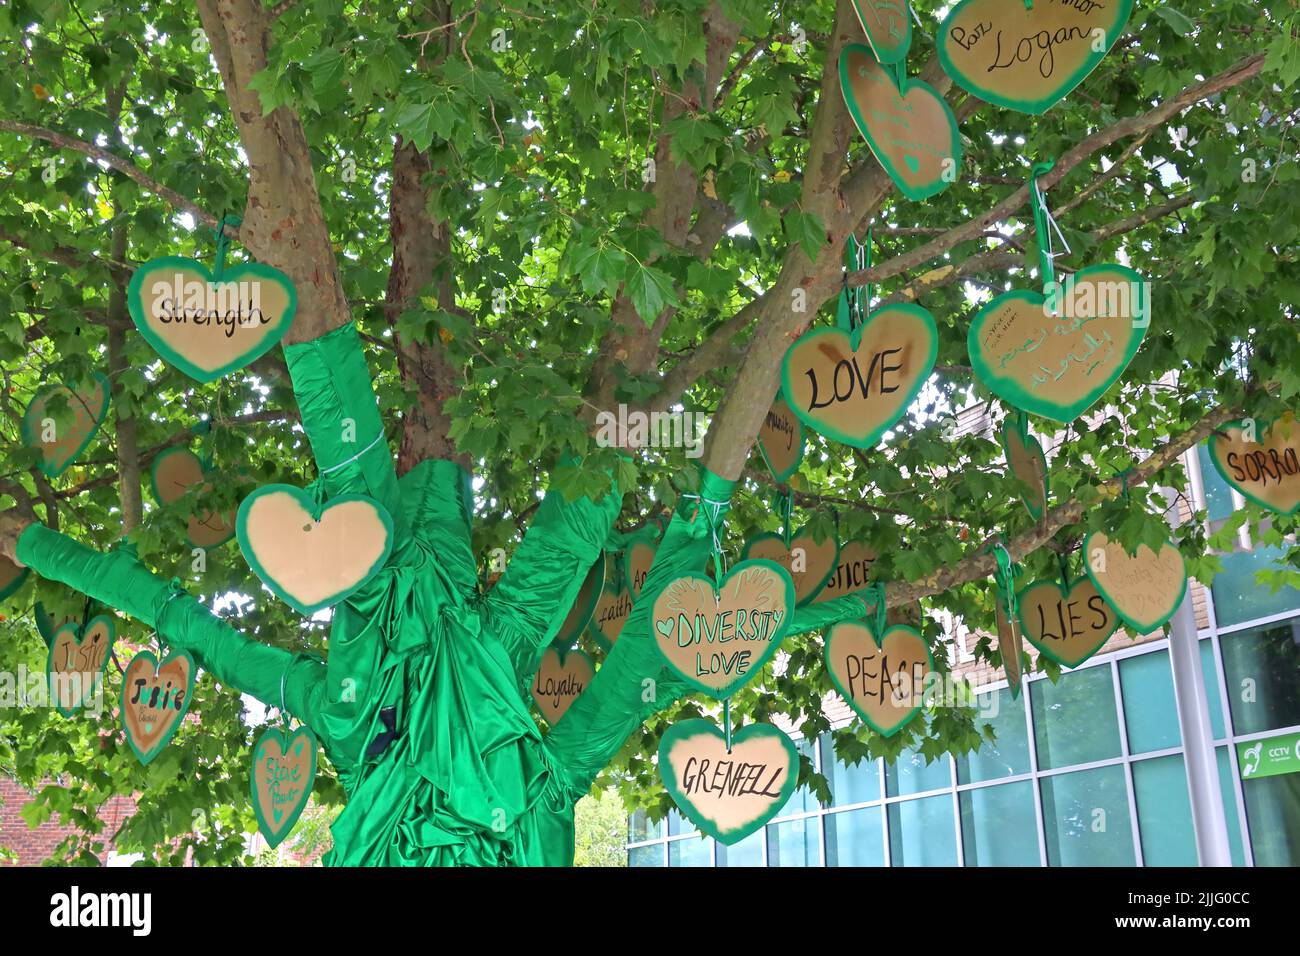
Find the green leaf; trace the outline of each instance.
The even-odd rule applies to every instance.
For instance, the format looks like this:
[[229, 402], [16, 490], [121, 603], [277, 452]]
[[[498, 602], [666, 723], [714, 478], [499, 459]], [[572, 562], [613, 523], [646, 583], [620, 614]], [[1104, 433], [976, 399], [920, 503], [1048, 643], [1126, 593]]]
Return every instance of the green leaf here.
[[822, 246], [827, 245], [826, 230], [819, 217], [813, 214], [794, 209], [784, 217], [783, 226], [787, 242], [792, 245], [798, 245], [810, 260], [815, 260]]
[[626, 283], [626, 292], [631, 298], [636, 310], [649, 327], [664, 308], [677, 305], [677, 298], [672, 278], [661, 270], [653, 266], [645, 266], [637, 263], [631, 276]]

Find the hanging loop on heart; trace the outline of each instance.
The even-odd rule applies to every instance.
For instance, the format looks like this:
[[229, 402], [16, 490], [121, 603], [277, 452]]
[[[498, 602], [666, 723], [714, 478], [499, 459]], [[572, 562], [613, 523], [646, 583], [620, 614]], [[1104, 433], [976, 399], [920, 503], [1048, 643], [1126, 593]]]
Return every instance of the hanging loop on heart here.
[[[1054, 159], [1033, 165], [1030, 175], [1031, 209], [1033, 214], [1040, 264], [1040, 270], [1044, 283], [1044, 294], [1048, 296], [1054, 315], [1060, 312], [1060, 298], [1056, 293], [1054, 259], [1059, 255], [1069, 254], [1071, 250], [1055, 219], [1048, 208], [1045, 197], [1038, 183], [1039, 177], [1048, 174], [1054, 167]], [[1053, 252], [1052, 231], [1057, 235], [1063, 248], [1062, 252]]]
[[224, 272], [226, 258], [231, 238], [225, 231], [226, 224], [236, 227], [242, 225], [242, 217], [223, 214], [212, 231], [216, 240], [216, 253], [212, 273], [214, 280], [220, 280]]

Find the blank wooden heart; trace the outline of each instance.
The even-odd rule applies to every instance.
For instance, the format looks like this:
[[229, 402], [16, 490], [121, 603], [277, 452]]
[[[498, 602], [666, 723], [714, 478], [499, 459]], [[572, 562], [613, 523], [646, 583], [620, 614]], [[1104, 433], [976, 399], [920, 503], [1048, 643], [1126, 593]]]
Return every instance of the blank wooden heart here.
[[870, 48], [861, 44], [846, 44], [839, 60], [841, 90], [851, 117], [878, 161], [903, 194], [911, 200], [924, 200], [942, 191], [954, 182], [961, 163], [962, 147], [955, 118], [942, 96], [924, 81], [904, 76], [900, 84], [876, 60]]
[[818, 543], [811, 530], [805, 528], [793, 535], [788, 547], [781, 534], [769, 533], [757, 535], [746, 544], [741, 559], [763, 559], [778, 564], [789, 573], [794, 584], [797, 606], [803, 606], [813, 600], [836, 569], [839, 551], [836, 539], [830, 535]]
[[783, 358], [783, 391], [796, 415], [813, 429], [834, 440], [860, 448], [871, 448], [903, 415], [932, 372], [939, 342], [932, 314], [915, 304], [890, 305], [872, 314], [865, 323], [850, 334], [836, 328], [819, 328], [805, 334], [792, 345]]
[[317, 767], [317, 743], [314, 734], [305, 726], [300, 726], [287, 736], [277, 727], [268, 728], [255, 743], [253, 751], [253, 767], [250, 776], [250, 793], [259, 829], [271, 848], [277, 847], [290, 832], [308, 803], [312, 790]]
[[139, 653], [131, 660], [123, 674], [121, 708], [121, 720], [128, 744], [141, 762], [147, 764], [161, 752], [178, 729], [188, 709], [197, 669], [193, 658], [186, 652], [171, 652], [160, 663], [153, 653], [146, 650]]
[[799, 756], [796, 747], [786, 734], [769, 724], [750, 724], [734, 732], [729, 752], [724, 734], [708, 720], [689, 719], [674, 724], [663, 734], [658, 754], [659, 772], [667, 790], [683, 814], [702, 831], [725, 845], [732, 845], [762, 827], [780, 811], [794, 791], [798, 778]]
[[814, 598], [812, 603], [819, 603], [852, 594], [866, 587], [870, 582], [871, 569], [878, 557], [870, 546], [860, 541], [851, 541], [840, 545], [836, 567], [821, 590]]
[[103, 675], [112, 651], [115, 633], [113, 619], [105, 614], [90, 618], [83, 631], [76, 623], [66, 623], [55, 630], [47, 656], [47, 674], [56, 709], [65, 717], [70, 717], [93, 697], [102, 685]]
[[755, 676], [781, 643], [795, 605], [794, 586], [788, 574], [777, 564], [762, 560], [741, 561], [724, 577], [718, 590], [706, 576], [688, 573], [669, 583], [656, 597], [651, 613], [651, 634], [670, 668], [689, 684], [717, 698], [724, 699]]
[[1228, 423], [1211, 435], [1208, 444], [1211, 461], [1227, 483], [1249, 500], [1273, 512], [1288, 516], [1300, 512], [1300, 424], [1294, 414], [1287, 414], [1270, 423], [1255, 423], [1255, 429], [1248, 429], [1245, 421]]
[[1041, 653], [1065, 667], [1077, 667], [1098, 651], [1119, 627], [1120, 619], [1089, 578], [1083, 576], [1067, 588], [1051, 580], [1037, 581], [1018, 593], [1017, 599], [1022, 635]]
[[1046, 509], [1047, 499], [1047, 464], [1045, 454], [1037, 438], [1030, 436], [1024, 437], [1014, 421], [1010, 417], [1004, 421], [1001, 432], [1002, 446], [1010, 474], [1024, 485], [1019, 491], [1019, 496], [1032, 517], [1037, 521]]
[[312, 496], [293, 486], [273, 484], [259, 488], [243, 500], [236, 517], [236, 529], [242, 551], [251, 567], [273, 592], [303, 614], [311, 614], [344, 600], [379, 572], [391, 551], [393, 535], [391, 517], [377, 501], [360, 495], [337, 495], [317, 513]]
[[531, 694], [539, 711], [550, 726], [554, 726], [593, 679], [595, 673], [594, 664], [586, 654], [580, 651], [569, 651], [563, 654], [554, 645], [546, 649], [531, 685]]
[[804, 455], [805, 441], [802, 424], [782, 396], [778, 396], [769, 410], [759, 431], [757, 443], [761, 456], [776, 481], [785, 482], [797, 469]]
[[1091, 407], [1122, 374], [1139, 348], [1150, 324], [1148, 296], [1142, 276], [1128, 268], [1111, 263], [1081, 269], [1058, 294], [1058, 315], [1051, 314], [1045, 298], [1040, 292], [1019, 289], [1000, 295], [979, 310], [968, 330], [968, 351], [974, 370], [985, 386], [1014, 407], [1066, 424]]
[[21, 567], [6, 557], [0, 555], [0, 600], [7, 598], [18, 591], [25, 581], [29, 573], [29, 568]]
[[882, 641], [877, 642], [870, 628], [861, 623], [849, 621], [837, 624], [831, 628], [825, 642], [824, 656], [828, 671], [836, 688], [856, 713], [875, 731], [885, 737], [891, 737], [909, 723], [922, 707], [925, 678], [933, 668], [933, 661], [928, 644], [917, 630], [907, 625], [894, 625], [886, 629]]
[[912, 26], [908, 0], [853, 0], [854, 9], [876, 59], [885, 64], [893, 64], [904, 59], [910, 46]]
[[[110, 402], [111, 388], [106, 377], [96, 372], [87, 383], [74, 388], [61, 384], [43, 386], [35, 395], [25, 411], [21, 424], [21, 436], [24, 445], [40, 452], [39, 469], [48, 477], [57, 477], [66, 471], [97, 434], [107, 414]], [[56, 412], [50, 407], [62, 405], [57, 399], [67, 403]]]
[[[957, 84], [980, 99], [999, 106], [1032, 114], [1043, 114], [1076, 87], [1096, 67], [1120, 35], [1132, 9], [1132, 0], [1070, 0], [1030, 3], [1017, 0], [965, 0], [953, 7], [935, 37], [943, 69]], [[1096, 38], [1104, 40], [1097, 49]]]
[[1143, 543], [1132, 556], [1119, 542], [1098, 531], [1085, 537], [1083, 549], [1087, 574], [1102, 595], [1123, 621], [1137, 634], [1147, 634], [1159, 628], [1172, 617], [1183, 600], [1187, 586], [1186, 566], [1180, 551], [1167, 539], [1157, 552]]
[[146, 262], [134, 272], [127, 289], [129, 311], [139, 331], [162, 358], [199, 382], [210, 382], [248, 364], [275, 346], [289, 329], [296, 307], [296, 292], [286, 275], [263, 264], [245, 264], [229, 267], [217, 282], [203, 263], [180, 257], [165, 257]]
[[553, 641], [557, 646], [570, 647], [576, 642], [591, 620], [603, 590], [606, 573], [604, 557], [602, 553], [588, 571], [570, 609]]
[[[155, 458], [151, 471], [154, 494], [161, 505], [170, 505], [194, 489], [204, 493], [211, 488], [209, 474], [196, 454], [185, 448], [173, 448], [165, 451]], [[187, 538], [192, 545], [202, 548], [217, 547], [235, 536], [235, 521], [236, 509], [232, 507], [225, 512], [205, 511], [193, 511], [187, 517]]]

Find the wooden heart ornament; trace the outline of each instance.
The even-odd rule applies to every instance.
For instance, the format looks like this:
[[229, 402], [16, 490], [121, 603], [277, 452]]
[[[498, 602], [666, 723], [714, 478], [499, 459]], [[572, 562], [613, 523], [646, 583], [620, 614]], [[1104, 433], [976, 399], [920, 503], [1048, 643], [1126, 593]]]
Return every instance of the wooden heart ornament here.
[[838, 328], [818, 328], [800, 337], [785, 354], [782, 370], [783, 390], [795, 414], [806, 424], [827, 437], [858, 448], [873, 448], [883, 433], [897, 423], [930, 376], [937, 355], [938, 337], [934, 319], [928, 311], [911, 303], [888, 306], [872, 314], [865, 323], [849, 334]]
[[277, 847], [290, 832], [308, 803], [312, 790], [317, 767], [317, 741], [312, 731], [304, 725], [299, 727], [287, 736], [277, 727], [268, 728], [255, 743], [253, 750], [253, 765], [250, 777], [250, 794], [259, 830], [270, 848]]
[[1114, 263], [1084, 268], [1058, 287], [1053, 304], [1038, 292], [1020, 289], [998, 296], [979, 310], [968, 330], [968, 353], [977, 376], [993, 393], [1016, 408], [1067, 424], [1094, 404], [1123, 373], [1140, 346], [1150, 324], [1149, 295], [1145, 282], [1136, 271]]
[[309, 493], [291, 485], [275, 484], [260, 487], [244, 499], [236, 516], [236, 532], [245, 558], [262, 581], [280, 598], [306, 616], [340, 602], [366, 583], [382, 568], [392, 548], [393, 528], [390, 515], [380, 503], [361, 495], [339, 495], [320, 508]]
[[724, 845], [733, 845], [762, 827], [780, 811], [794, 791], [798, 778], [799, 754], [788, 735], [770, 724], [749, 724], [733, 733], [730, 751], [723, 733], [710, 720], [690, 719], [673, 724], [663, 733], [658, 753], [659, 772], [667, 790], [683, 815], [702, 831]]
[[591, 627], [599, 643], [606, 649], [616, 644], [631, 612], [633, 605], [633, 599], [617, 561], [610, 561], [610, 568], [604, 588], [597, 602], [591, 621]]
[[128, 744], [141, 762], [147, 764], [160, 753], [177, 731], [188, 709], [197, 670], [194, 660], [186, 651], [169, 653], [160, 663], [152, 652], [146, 650], [136, 654], [123, 673], [121, 708], [121, 720]]
[[1178, 548], [1167, 539], [1157, 551], [1143, 544], [1132, 555], [1117, 541], [1100, 532], [1093, 532], [1085, 538], [1083, 546], [1087, 574], [1099, 592], [1134, 634], [1148, 634], [1159, 628], [1171, 618], [1183, 600], [1188, 585], [1185, 562]]
[[128, 309], [140, 333], [163, 359], [201, 383], [213, 381], [256, 360], [277, 344], [289, 328], [296, 309], [296, 291], [287, 276], [263, 264], [246, 264], [228, 267], [217, 281], [202, 262], [179, 257], [165, 257], [144, 262], [134, 273], [127, 287]]
[[773, 562], [762, 560], [741, 561], [725, 575], [718, 588], [704, 575], [689, 573], [670, 582], [656, 597], [651, 613], [651, 634], [670, 668], [692, 686], [722, 700], [752, 678], [775, 652], [787, 629], [795, 604], [794, 584], [785, 570]]
[[562, 623], [552, 643], [567, 648], [573, 646], [591, 620], [604, 587], [606, 571], [603, 553], [592, 565], [585, 577], [573, 604]]
[[38, 465], [42, 473], [51, 478], [61, 475], [93, 440], [106, 417], [110, 403], [111, 389], [107, 378], [96, 372], [87, 383], [74, 387], [61, 384], [50, 384], [39, 389], [25, 410], [21, 424], [21, 439], [26, 447], [37, 450], [41, 456]]
[[885, 737], [892, 736], [909, 723], [924, 705], [924, 682], [933, 667], [933, 658], [928, 644], [917, 630], [907, 625], [894, 625], [886, 628], [882, 640], [877, 641], [871, 629], [864, 624], [850, 621], [833, 625], [826, 639], [824, 653], [826, 667], [836, 688], [856, 713], [875, 731]]
[[953, 8], [939, 29], [937, 39], [938, 55], [946, 73], [959, 85], [980, 99], [1006, 108], [1037, 115], [1046, 112], [1082, 82], [1102, 60], [1121, 33], [1132, 9], [1132, 0], [1041, 0], [1031, 3], [1020, 0], [964, 0]]
[[853, 0], [854, 9], [876, 59], [885, 64], [897, 63], [905, 58], [911, 42], [912, 25], [909, 8], [909, 0]]
[[107, 615], [97, 615], [89, 620], [83, 629], [73, 622], [64, 623], [54, 631], [47, 657], [47, 674], [52, 698], [58, 713], [69, 718], [93, 697], [102, 685], [104, 671], [110, 658], [115, 637], [115, 626], [112, 618]]
[[911, 200], [924, 200], [944, 190], [955, 181], [961, 164], [962, 148], [955, 118], [944, 99], [927, 83], [912, 77], [903, 77], [900, 85], [876, 59], [869, 48], [860, 44], [847, 44], [841, 53], [839, 67], [841, 90], [850, 115], [878, 161], [904, 195]]
[[19, 590], [25, 582], [29, 574], [29, 568], [21, 567], [6, 557], [0, 555], [0, 601], [8, 598]]
[[836, 567], [821, 590], [812, 600], [815, 604], [852, 594], [866, 587], [871, 581], [870, 572], [878, 556], [870, 546], [860, 541], [851, 541], [840, 545]]
[[810, 529], [804, 528], [792, 536], [788, 547], [780, 533], [765, 533], [757, 535], [747, 542], [742, 553], [742, 560], [761, 559], [773, 562], [785, 569], [794, 582], [796, 606], [802, 606], [813, 601], [836, 570], [839, 552], [838, 543], [832, 535], [818, 542]]
[[1037, 438], [1022, 433], [1013, 418], [1009, 417], [1004, 420], [1001, 432], [1001, 442], [1009, 473], [1022, 485], [1018, 492], [1023, 504], [1036, 522], [1046, 510], [1048, 469], [1045, 454]]
[[657, 542], [653, 540], [642, 539], [634, 541], [627, 545], [625, 553], [625, 569], [627, 577], [627, 587], [633, 599], [637, 598], [653, 563], [657, 550]]
[[595, 674], [594, 664], [589, 656], [581, 651], [562, 652], [556, 646], [550, 646], [544, 651], [541, 663], [532, 681], [531, 693], [538, 710], [550, 726], [554, 726], [593, 679]]
[[1224, 480], [1245, 498], [1275, 513], [1291, 515], [1300, 510], [1300, 424], [1294, 414], [1289, 413], [1270, 423], [1240, 421], [1228, 423], [1211, 435], [1208, 442], [1210, 459]]
[[[156, 500], [163, 506], [169, 506], [193, 490], [205, 492], [211, 489], [210, 469], [205, 468], [198, 456], [187, 448], [172, 448], [164, 451], [155, 458], [151, 470], [151, 483]], [[192, 511], [187, 517], [187, 538], [191, 545], [202, 548], [217, 547], [234, 537], [236, 508], [225, 511]]]
[[1020, 690], [1022, 673], [1021, 645], [1019, 624], [1017, 620], [1007, 614], [1006, 603], [1000, 590], [995, 587], [995, 618], [998, 650], [1002, 660], [1002, 665], [1013, 699], [1018, 698]]
[[778, 395], [768, 412], [758, 434], [757, 443], [761, 456], [776, 481], [785, 482], [797, 470], [805, 452], [805, 439], [802, 424], [782, 396]]
[[1043, 655], [1063, 666], [1071, 668], [1079, 666], [1099, 650], [1119, 627], [1120, 619], [1088, 577], [1082, 577], [1066, 588], [1051, 580], [1037, 581], [1017, 594], [1018, 608], [1022, 634]]

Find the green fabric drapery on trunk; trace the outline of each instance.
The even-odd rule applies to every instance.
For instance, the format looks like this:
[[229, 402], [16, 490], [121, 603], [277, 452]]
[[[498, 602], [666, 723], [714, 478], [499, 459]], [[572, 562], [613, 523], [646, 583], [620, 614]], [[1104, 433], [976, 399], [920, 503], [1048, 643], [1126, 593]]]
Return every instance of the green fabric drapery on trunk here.
[[[641, 599], [591, 684], [549, 734], [541, 734], [529, 710], [528, 683], [609, 537], [622, 500], [616, 487], [599, 500], [547, 494], [511, 563], [490, 593], [481, 594], [470, 536], [472, 504], [468, 473], [450, 461], [424, 461], [398, 480], [355, 327], [349, 324], [311, 342], [284, 348], [303, 422], [329, 497], [347, 492], [370, 495], [393, 515], [395, 540], [389, 562], [373, 579], [334, 609], [326, 662], [250, 641], [195, 600], [151, 574], [126, 548], [102, 555], [38, 524], [24, 530], [17, 551], [21, 562], [151, 626], [174, 648], [187, 650], [217, 679], [278, 708], [284, 682], [285, 706], [315, 732], [346, 789], [347, 803], [334, 825], [328, 865], [569, 865], [573, 857], [573, 806], [639, 723], [687, 690], [668, 673], [649, 633], [650, 600]], [[698, 499], [684, 498], [665, 533], [642, 593], [651, 596], [682, 572], [702, 568], [713, 542]], [[804, 631], [865, 613], [861, 600], [849, 596], [795, 612], [791, 630]], [[726, 505], [735, 484], [704, 471], [700, 497]]]

